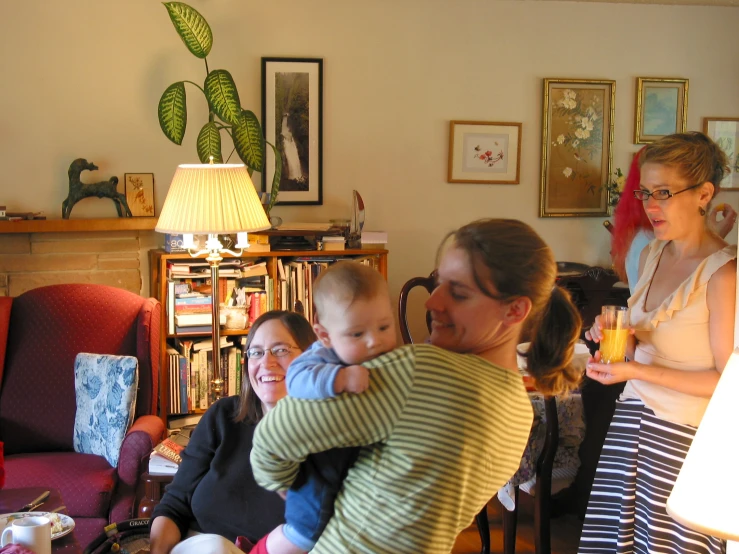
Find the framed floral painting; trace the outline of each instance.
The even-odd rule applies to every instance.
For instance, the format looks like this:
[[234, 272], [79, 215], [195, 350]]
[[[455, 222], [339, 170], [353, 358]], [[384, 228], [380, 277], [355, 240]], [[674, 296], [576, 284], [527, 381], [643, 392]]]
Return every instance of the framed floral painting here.
[[154, 217], [154, 173], [125, 173], [124, 177], [125, 197], [133, 217]]
[[464, 121], [451, 121], [449, 138], [448, 183], [499, 184], [516, 184], [520, 183], [521, 123]]
[[614, 126], [615, 94], [615, 80], [544, 79], [543, 88], [542, 151], [540, 195], [540, 217], [602, 217], [608, 215], [608, 184], [611, 179], [612, 149]]
[[720, 183], [721, 190], [734, 191], [739, 191], [739, 118], [705, 117], [703, 121], [703, 132], [717, 143], [727, 156], [729, 172]]
[[653, 142], [664, 136], [680, 132], [685, 132], [687, 128], [688, 79], [672, 78], [657, 78], [637, 77], [634, 144], [645, 144]]

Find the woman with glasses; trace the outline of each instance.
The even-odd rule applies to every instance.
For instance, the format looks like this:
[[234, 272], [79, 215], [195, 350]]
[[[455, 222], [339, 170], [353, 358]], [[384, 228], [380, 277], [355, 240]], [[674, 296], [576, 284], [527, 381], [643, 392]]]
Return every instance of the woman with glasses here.
[[221, 399], [213, 404], [202, 417], [183, 453], [179, 469], [152, 515], [150, 553], [157, 554], [211, 553], [215, 552], [242, 553], [234, 544], [240, 536], [253, 543], [284, 521], [284, 502], [279, 496], [260, 487], [254, 481], [250, 461], [253, 434], [257, 423], [286, 395], [285, 374], [290, 363], [317, 339], [312, 327], [302, 315], [281, 311], [273, 311], [264, 314], [254, 322], [246, 339], [244, 377], [239, 395]]
[[[611, 240], [611, 254], [613, 261], [613, 267], [623, 282], [628, 283], [630, 290], [633, 294], [638, 278], [639, 264], [640, 257], [645, 248], [654, 238], [651, 223], [644, 210], [642, 201], [635, 196], [634, 192], [640, 190], [640, 159], [645, 147], [634, 155], [624, 186], [623, 191], [615, 210], [614, 217], [614, 228]], [[731, 205], [725, 203], [713, 208], [710, 213], [709, 220], [710, 227], [721, 237], [725, 238], [735, 225], [737, 218], [737, 213]], [[719, 212], [723, 219], [717, 220]]]
[[[625, 362], [602, 364], [598, 353], [587, 365], [587, 376], [604, 384], [627, 382], [617, 405], [598, 465], [581, 536], [579, 553], [722, 553], [726, 547], [724, 541], [684, 528], [666, 513], [665, 504], [711, 396], [733, 348], [736, 291], [736, 246], [730, 246], [710, 230], [706, 215], [719, 184], [728, 171], [726, 155], [708, 136], [695, 132], [667, 136], [647, 146], [640, 159], [640, 187], [632, 193], [641, 202], [656, 236], [641, 256], [638, 282], [629, 303], [629, 322], [633, 331]], [[598, 342], [604, 337], [598, 318], [588, 334]]]

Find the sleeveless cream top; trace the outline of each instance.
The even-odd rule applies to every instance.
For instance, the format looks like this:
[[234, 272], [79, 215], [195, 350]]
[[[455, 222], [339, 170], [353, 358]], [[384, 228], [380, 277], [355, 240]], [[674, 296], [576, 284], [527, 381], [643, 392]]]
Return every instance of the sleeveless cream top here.
[[[629, 323], [636, 331], [637, 346], [635, 354], [635, 361], [649, 365], [691, 371], [705, 370], [715, 368], [715, 362], [710, 344], [709, 329], [709, 313], [706, 296], [708, 283], [712, 275], [721, 267], [737, 257], [737, 246], [729, 245], [707, 257], [685, 281], [654, 310], [645, 311], [646, 297], [664, 248], [668, 242], [656, 240], [650, 243], [648, 255], [643, 272], [629, 301]], [[632, 379], [627, 382], [621, 398], [638, 398], [659, 417], [668, 421], [698, 427], [710, 399], [687, 394], [644, 381]]]

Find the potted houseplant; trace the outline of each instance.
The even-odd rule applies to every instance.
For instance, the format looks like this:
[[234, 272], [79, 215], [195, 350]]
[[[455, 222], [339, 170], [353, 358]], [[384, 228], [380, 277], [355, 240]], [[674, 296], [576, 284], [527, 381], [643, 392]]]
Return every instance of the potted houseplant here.
[[207, 59], [213, 40], [211, 30], [206, 20], [197, 10], [182, 2], [164, 2], [165, 7], [175, 28], [188, 50], [197, 57], [204, 60], [206, 75], [203, 85], [185, 80], [173, 83], [163, 92], [158, 105], [158, 117], [161, 129], [172, 142], [181, 145], [187, 126], [186, 84], [193, 86], [202, 93], [209, 107], [208, 121], [201, 127], [197, 139], [197, 153], [202, 164], [212, 160], [217, 163], [223, 163], [221, 132], [225, 131], [231, 138], [235, 152], [247, 167], [250, 174], [255, 170], [264, 171], [266, 144], [274, 150], [275, 168], [269, 201], [265, 208], [268, 215], [276, 201], [281, 177], [282, 160], [274, 145], [265, 140], [260, 123], [253, 112], [242, 108], [236, 86], [230, 73], [223, 69], [210, 70]]

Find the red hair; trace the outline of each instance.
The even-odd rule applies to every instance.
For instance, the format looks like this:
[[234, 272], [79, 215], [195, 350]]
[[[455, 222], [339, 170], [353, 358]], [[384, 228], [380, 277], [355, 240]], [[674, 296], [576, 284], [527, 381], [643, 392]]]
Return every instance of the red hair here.
[[627, 282], [625, 263], [626, 256], [633, 239], [637, 232], [643, 229], [651, 229], [651, 224], [644, 210], [642, 201], [637, 200], [634, 196], [633, 191], [639, 189], [640, 179], [640, 159], [646, 147], [635, 154], [628, 173], [621, 196], [615, 210], [614, 217], [614, 229], [611, 242], [611, 252], [614, 269], [623, 282]]

